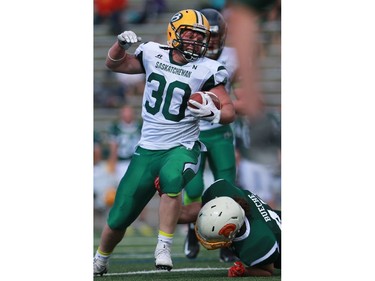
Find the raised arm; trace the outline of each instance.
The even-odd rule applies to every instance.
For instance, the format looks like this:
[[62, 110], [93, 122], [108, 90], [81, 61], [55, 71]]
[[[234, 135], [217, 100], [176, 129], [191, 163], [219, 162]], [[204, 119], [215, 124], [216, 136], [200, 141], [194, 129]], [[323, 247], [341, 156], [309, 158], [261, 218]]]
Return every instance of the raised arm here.
[[135, 55], [127, 53], [126, 50], [134, 43], [138, 42], [141, 39], [132, 31], [125, 31], [119, 35], [118, 34], [118, 39], [111, 47], [108, 51], [106, 61], [106, 65], [111, 71], [132, 74], [143, 73], [143, 69], [139, 61]]

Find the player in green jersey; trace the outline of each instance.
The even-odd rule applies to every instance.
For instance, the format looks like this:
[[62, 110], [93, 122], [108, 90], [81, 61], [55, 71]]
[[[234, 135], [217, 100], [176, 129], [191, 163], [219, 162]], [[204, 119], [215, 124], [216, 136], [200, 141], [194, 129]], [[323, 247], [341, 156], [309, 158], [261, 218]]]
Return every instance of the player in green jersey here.
[[196, 202], [188, 206], [184, 206], [180, 215], [179, 223], [185, 223], [197, 220], [196, 221], [195, 231], [198, 238], [201, 243], [205, 248], [210, 250], [228, 247], [234, 252], [241, 262], [237, 262], [228, 270], [228, 277], [257, 276], [272, 276], [275, 267], [281, 269], [281, 212], [277, 210], [273, 210], [269, 205], [256, 195], [249, 191], [238, 188], [224, 179], [221, 179], [214, 182], [204, 193], [202, 199], [202, 205]]

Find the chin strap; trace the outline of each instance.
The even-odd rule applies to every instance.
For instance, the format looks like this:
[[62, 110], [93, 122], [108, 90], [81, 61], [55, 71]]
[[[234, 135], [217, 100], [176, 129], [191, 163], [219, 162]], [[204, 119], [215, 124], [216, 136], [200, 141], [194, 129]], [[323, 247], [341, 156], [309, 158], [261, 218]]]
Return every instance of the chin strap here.
[[175, 49], [178, 50], [187, 62], [192, 62], [197, 60], [198, 58], [199, 60], [199, 56], [198, 55], [194, 56], [194, 54], [186, 53], [183, 51], [177, 48]]

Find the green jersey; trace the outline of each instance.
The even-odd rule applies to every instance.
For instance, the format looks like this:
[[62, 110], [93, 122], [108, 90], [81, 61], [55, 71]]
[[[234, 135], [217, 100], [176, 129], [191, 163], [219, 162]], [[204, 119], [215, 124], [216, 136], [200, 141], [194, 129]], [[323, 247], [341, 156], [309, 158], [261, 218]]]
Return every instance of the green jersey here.
[[203, 204], [219, 196], [228, 196], [234, 199], [239, 198], [245, 199], [248, 203], [250, 207], [250, 212], [246, 216], [245, 223], [246, 227], [246, 231], [238, 236], [233, 240], [232, 247], [233, 252], [237, 255], [242, 262], [248, 266], [262, 265], [274, 263], [276, 267], [280, 268], [281, 258], [281, 212], [273, 210], [270, 206], [255, 194], [247, 190], [243, 190], [231, 184], [225, 180], [221, 179], [214, 182], [204, 193], [202, 199]]

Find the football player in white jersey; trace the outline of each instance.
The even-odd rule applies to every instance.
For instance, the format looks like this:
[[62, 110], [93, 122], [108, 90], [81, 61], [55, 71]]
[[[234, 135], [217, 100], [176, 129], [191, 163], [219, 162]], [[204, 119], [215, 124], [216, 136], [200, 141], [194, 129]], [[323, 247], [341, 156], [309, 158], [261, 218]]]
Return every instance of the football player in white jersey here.
[[[100, 244], [94, 258], [94, 275], [101, 275], [107, 272], [109, 264], [109, 257], [116, 246], [123, 238], [127, 228], [138, 216], [156, 192], [154, 180], [158, 178], [162, 195], [160, 200], [159, 215], [159, 230], [158, 241], [155, 251], [155, 265], [157, 269], [171, 270], [173, 266], [170, 252], [173, 241], [173, 237], [182, 203], [181, 191], [195, 175], [200, 163], [200, 152], [205, 146], [199, 142], [199, 120], [204, 119], [214, 123], [230, 123], [234, 121], [235, 111], [230, 97], [225, 88], [225, 84], [229, 78], [228, 73], [224, 66], [218, 62], [205, 57], [210, 36], [208, 20], [197, 10], [188, 9], [177, 12], [171, 19], [167, 29], [168, 46], [152, 42], [147, 42], [140, 45], [132, 55], [126, 52], [129, 46], [141, 40], [133, 31], [125, 31], [118, 36], [117, 40], [109, 49], [106, 61], [107, 66], [111, 71], [131, 74], [145, 73], [146, 81], [142, 104], [143, 125], [141, 138], [127, 170], [118, 187], [115, 200], [102, 233]], [[197, 105], [196, 110], [187, 106], [190, 95], [198, 91], [210, 91], [217, 95], [222, 105], [221, 109], [216, 108], [211, 98], [206, 94], [207, 105]]]
[[[204, 171], [207, 160], [215, 180], [224, 179], [235, 185], [236, 173], [236, 165], [235, 158], [234, 137], [231, 125], [218, 123], [214, 124], [201, 118], [200, 123], [200, 140], [207, 146], [207, 151], [203, 152], [201, 156], [202, 161], [197, 176], [192, 179], [185, 188], [183, 199], [184, 205], [188, 205], [194, 202], [200, 202], [202, 194], [204, 190]], [[234, 88], [233, 84], [239, 82], [237, 71], [238, 64], [236, 50], [233, 48], [225, 46], [227, 31], [227, 25], [223, 16], [216, 9], [207, 8], [199, 11], [208, 19], [210, 26], [211, 36], [207, 52], [205, 56], [219, 62], [224, 65], [229, 74], [229, 80], [225, 87], [228, 93], [232, 91], [235, 97], [233, 101], [236, 113], [242, 114], [246, 114], [246, 104], [243, 100], [243, 91], [239, 88]], [[199, 252], [199, 244], [194, 231], [194, 223], [188, 224], [188, 231], [184, 246], [184, 252], [186, 256], [191, 259], [196, 258]], [[236, 258], [229, 249], [223, 247], [220, 251], [220, 261], [233, 262]]]

